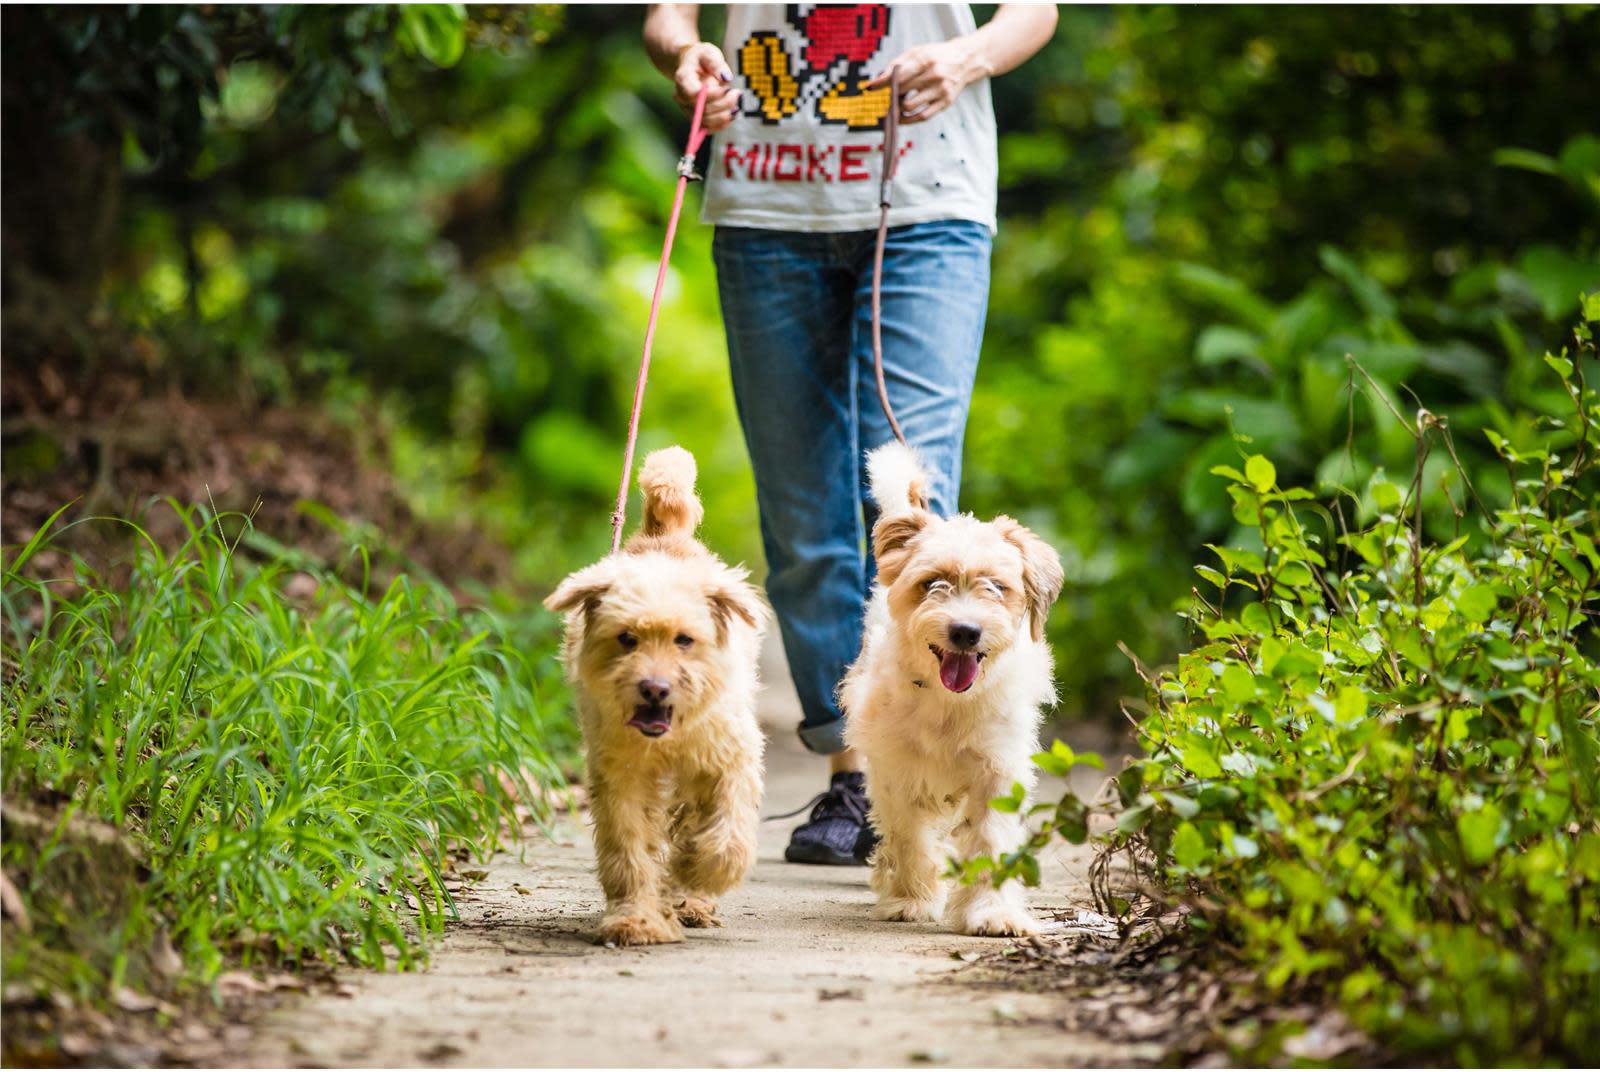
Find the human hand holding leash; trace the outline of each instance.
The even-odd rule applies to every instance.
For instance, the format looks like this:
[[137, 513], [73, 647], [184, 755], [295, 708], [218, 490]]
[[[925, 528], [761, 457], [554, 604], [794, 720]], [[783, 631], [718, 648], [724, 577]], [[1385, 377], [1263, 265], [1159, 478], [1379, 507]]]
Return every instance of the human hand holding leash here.
[[686, 114], [693, 114], [697, 98], [704, 87], [707, 96], [701, 122], [706, 131], [714, 133], [727, 127], [737, 115], [741, 94], [733, 85], [732, 70], [717, 45], [701, 40], [698, 30], [698, 4], [658, 4], [649, 6], [644, 27], [644, 44], [653, 64], [674, 82], [675, 98]]
[[1057, 20], [1055, 5], [1001, 4], [991, 20], [972, 34], [914, 47], [900, 54], [866, 85], [869, 90], [889, 85], [891, 74], [897, 74], [901, 93], [899, 118], [905, 123], [918, 123], [933, 118], [951, 105], [967, 87], [982, 79], [1007, 73], [1036, 52], [1053, 34]]
[[955, 38], [946, 41], [916, 46], [900, 54], [879, 74], [867, 83], [866, 89], [877, 89], [888, 85], [897, 77], [900, 93], [900, 121], [907, 123], [922, 122], [932, 118], [950, 106], [967, 86], [990, 73], [968, 38]]
[[698, 95], [703, 86], [709, 85], [702, 123], [707, 131], [714, 133], [728, 126], [736, 116], [741, 93], [732, 83], [732, 73], [721, 51], [716, 45], [701, 41], [686, 46], [678, 53], [678, 61], [673, 74], [675, 98], [686, 113], [692, 113]]

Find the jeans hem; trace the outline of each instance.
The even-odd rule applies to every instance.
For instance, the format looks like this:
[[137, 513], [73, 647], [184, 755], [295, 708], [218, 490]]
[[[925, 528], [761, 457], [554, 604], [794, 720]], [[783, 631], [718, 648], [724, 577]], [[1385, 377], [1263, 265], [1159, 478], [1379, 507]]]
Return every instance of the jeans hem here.
[[845, 723], [842, 717], [829, 722], [811, 725], [802, 723], [797, 727], [798, 735], [809, 751], [829, 756], [844, 751], [847, 747], [844, 738]]

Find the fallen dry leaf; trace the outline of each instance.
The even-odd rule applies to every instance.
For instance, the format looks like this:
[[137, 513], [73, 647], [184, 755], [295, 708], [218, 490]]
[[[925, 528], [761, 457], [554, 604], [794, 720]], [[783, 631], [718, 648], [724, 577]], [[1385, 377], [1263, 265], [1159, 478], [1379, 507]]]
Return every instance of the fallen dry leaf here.
[[218, 991], [223, 997], [240, 997], [263, 992], [268, 989], [265, 984], [244, 971], [230, 971], [219, 975], [215, 984]]
[[425, 1061], [436, 1061], [460, 1054], [462, 1051], [460, 1047], [447, 1042], [439, 1042], [420, 1052], [419, 1056]]
[[113, 997], [113, 1001], [116, 1006], [124, 1011], [131, 1012], [145, 1012], [155, 1010], [159, 1004], [156, 999], [148, 995], [137, 992], [127, 987], [119, 987]]
[[1362, 1044], [1365, 1036], [1354, 1030], [1341, 1012], [1333, 1010], [1324, 1015], [1300, 1034], [1290, 1036], [1283, 1041], [1282, 1050], [1288, 1056], [1313, 1062], [1324, 1063]]
[[289, 990], [302, 991], [306, 988], [305, 983], [299, 976], [289, 973], [276, 973], [268, 976], [264, 982], [266, 988], [272, 990]]
[[96, 1053], [98, 1049], [98, 1043], [87, 1035], [76, 1032], [66, 1032], [60, 1036], [58, 1045], [62, 1053], [69, 1057], [76, 1059], [85, 1059]]
[[10, 917], [24, 933], [31, 933], [31, 922], [23, 900], [19, 892], [8, 877], [0, 871], [0, 909], [6, 917]]
[[174, 977], [181, 973], [183, 966], [182, 959], [174, 948], [167, 930], [163, 927], [157, 930], [152, 944], [151, 959], [152, 966], [162, 975], [168, 978]]

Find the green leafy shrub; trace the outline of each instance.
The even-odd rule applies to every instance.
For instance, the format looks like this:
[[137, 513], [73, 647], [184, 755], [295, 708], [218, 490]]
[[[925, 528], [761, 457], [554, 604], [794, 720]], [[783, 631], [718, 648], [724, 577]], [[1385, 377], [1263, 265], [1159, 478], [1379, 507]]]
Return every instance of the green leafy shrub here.
[[[1596, 369], [1590, 328], [1578, 329], [1576, 352], [1547, 357], [1567, 411], [1531, 425], [1522, 443], [1485, 433], [1506, 468], [1507, 505], [1475, 516], [1482, 531], [1436, 542], [1423, 530], [1423, 482], [1433, 453], [1455, 454], [1445, 420], [1420, 409], [1413, 424], [1414, 474], [1403, 487], [1377, 471], [1362, 490], [1323, 507], [1309, 490], [1281, 486], [1274, 464], [1260, 453], [1215, 471], [1227, 481], [1234, 519], [1256, 536], [1249, 544], [1215, 546], [1219, 569], [1202, 565], [1189, 619], [1201, 642], [1149, 682], [1153, 710], [1140, 726], [1145, 754], [1116, 778], [1120, 807], [1103, 852], [1122, 855], [1145, 888], [1168, 889], [1204, 942], [1210, 934], [1259, 970], [1265, 990], [1322, 988], [1342, 1002], [1354, 1023], [1395, 1051], [1475, 1063], [1512, 1058], [1593, 1062], [1600, 1053], [1600, 666], [1592, 618], [1600, 587], [1600, 395], [1588, 384]], [[1031, 878], [1029, 857], [1054, 833], [1084, 841], [1083, 805], [1070, 800], [1036, 808], [1050, 818], [1016, 859], [978, 862], [968, 870]], [[1071, 763], [1069, 754], [1041, 757], [1041, 765]]]
[[[1344, 475], [1346, 352], [1355, 352], [1394, 400], [1411, 390], [1451, 416], [1463, 448], [1483, 444], [1474, 432], [1528, 406], [1527, 390], [1575, 314], [1577, 292], [1600, 286], [1600, 206], [1594, 125], [1555, 103], [1580, 91], [1600, 11], [1568, 7], [1255, 10], [1146, 5], [1132, 9], [1061, 8], [1062, 28], [1038, 58], [994, 83], [1003, 184], [989, 323], [968, 433], [962, 504], [981, 514], [1019, 511], [1061, 551], [1068, 582], [1053, 620], [1062, 714], [1114, 716], [1118, 699], [1139, 687], [1117, 640], [1154, 664], [1174, 658], [1185, 640], [1172, 608], [1205, 544], [1234, 542], [1224, 485], [1209, 469], [1234, 459], [1233, 429], [1253, 436], [1287, 480], [1322, 492], [1321, 479], [1364, 482]], [[1406, 427], [1358, 397], [1356, 464], [1409, 465]], [[1496, 506], [1493, 455], [1475, 450], [1462, 457], [1486, 501]], [[1454, 523], [1441, 489], [1429, 481], [1427, 519]], [[1525, 103], [1551, 102], [1535, 119]]]
[[[167, 940], [206, 978], [232, 953], [291, 960], [340, 955], [368, 965], [412, 964], [454, 907], [440, 877], [451, 851], [489, 852], [523, 804], [542, 814], [542, 786], [564, 785], [563, 767], [575, 754], [575, 735], [550, 652], [555, 647], [548, 615], [529, 620], [458, 609], [441, 584], [403, 575], [375, 598], [252, 534], [241, 518], [181, 510], [190, 539], [172, 555], [143, 540], [125, 582], [96, 576], [80, 560], [70, 581], [38, 581], [27, 566], [52, 538], [54, 520], [6, 562], [3, 585], [5, 874], [19, 886], [31, 927], [6, 924], [6, 981], [93, 999], [117, 985], [148, 985]], [[243, 538], [269, 550], [264, 560], [234, 552]]]

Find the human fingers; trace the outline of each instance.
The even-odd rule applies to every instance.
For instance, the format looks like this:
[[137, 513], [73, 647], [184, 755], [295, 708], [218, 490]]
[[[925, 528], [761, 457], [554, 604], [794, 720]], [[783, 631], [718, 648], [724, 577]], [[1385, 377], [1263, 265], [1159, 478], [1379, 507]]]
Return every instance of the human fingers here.
[[717, 93], [719, 88], [728, 86], [732, 80], [732, 75], [720, 50], [715, 46], [705, 42], [688, 47], [681, 55], [674, 76], [675, 99], [685, 110], [692, 109], [702, 87], [709, 84], [708, 106], [712, 95]]
[[891, 78], [897, 75], [902, 89], [909, 80], [916, 78], [930, 65], [932, 59], [919, 47], [908, 50], [897, 57], [881, 72], [868, 81], [865, 88], [878, 88], [890, 84]]
[[702, 123], [708, 131], [714, 133], [728, 126], [737, 116], [739, 110], [741, 94], [737, 88], [729, 86], [719, 92], [715, 90], [709, 95], [705, 111], [702, 117]]

